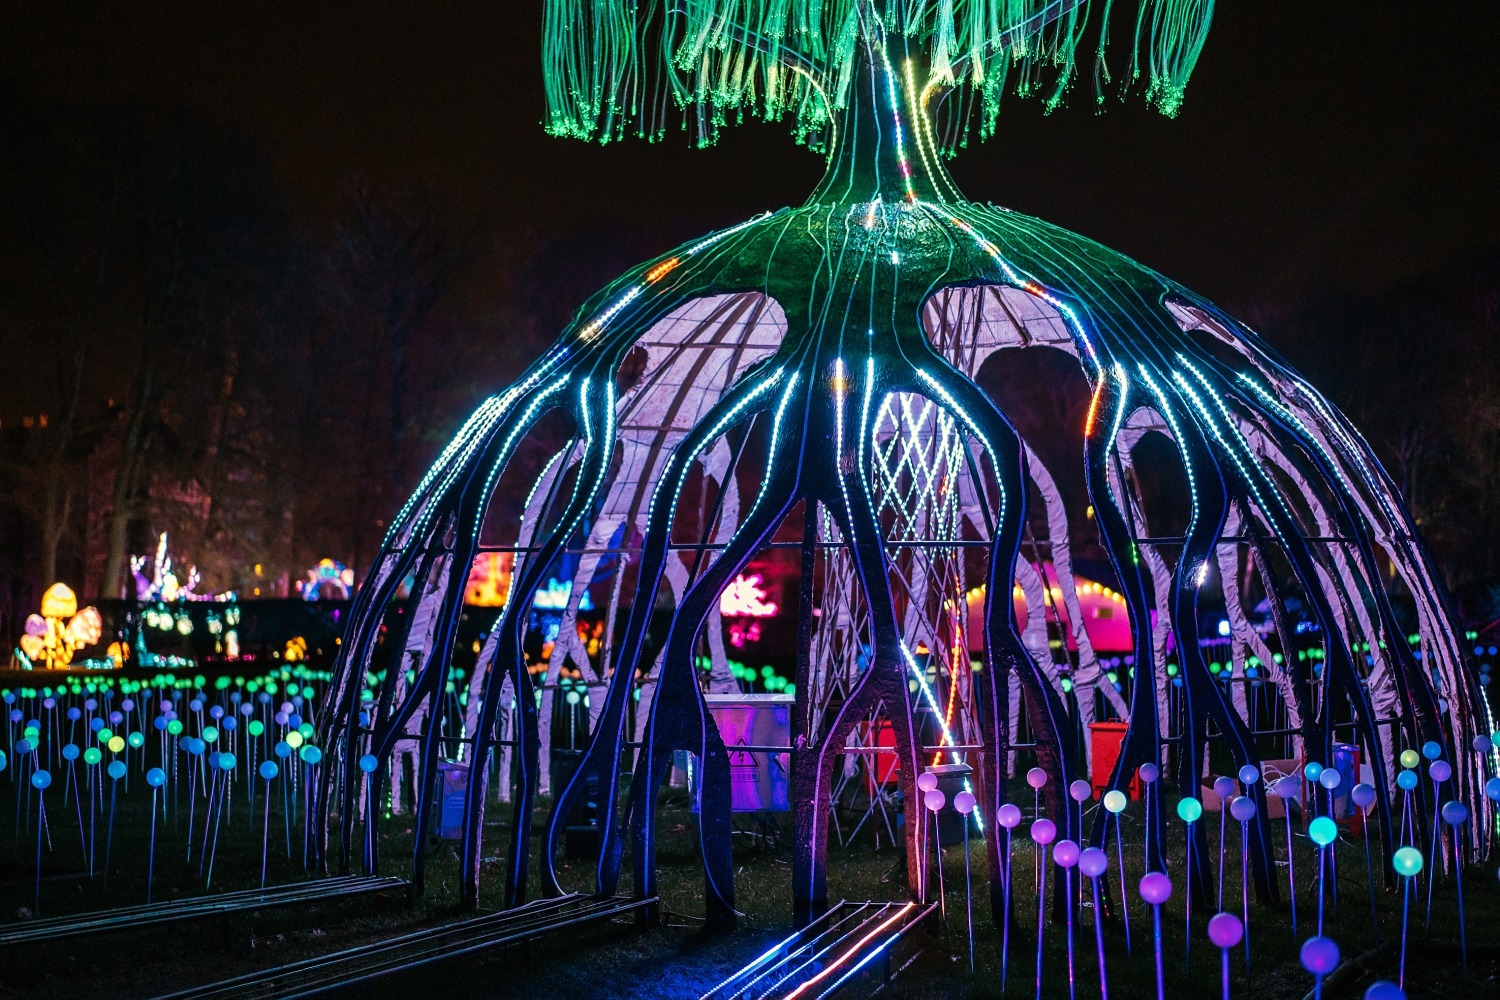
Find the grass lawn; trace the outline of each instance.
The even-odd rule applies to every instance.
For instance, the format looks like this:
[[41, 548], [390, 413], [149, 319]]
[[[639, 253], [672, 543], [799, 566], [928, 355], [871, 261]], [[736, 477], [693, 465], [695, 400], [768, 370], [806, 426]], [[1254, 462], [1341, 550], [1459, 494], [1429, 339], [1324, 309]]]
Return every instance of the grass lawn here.
[[[790, 855], [785, 844], [755, 836], [736, 837], [736, 904], [744, 915], [732, 936], [707, 937], [700, 930], [702, 886], [692, 817], [679, 790], [662, 798], [659, 850], [663, 927], [642, 928], [624, 922], [562, 933], [529, 946], [456, 960], [387, 981], [359, 995], [419, 997], [637, 998], [696, 997], [790, 931]], [[78, 938], [0, 952], [0, 997], [115, 998], [145, 997], [273, 966], [463, 916], [457, 908], [457, 859], [450, 845], [430, 847], [427, 898], [413, 907], [397, 894]], [[1018, 836], [1015, 847], [1016, 894], [1007, 995], [1000, 990], [1000, 933], [989, 912], [982, 842], [972, 842], [976, 971], [969, 973], [962, 845], [944, 849], [947, 918], [899, 956], [905, 968], [879, 995], [896, 998], [1035, 995], [1036, 913], [1032, 844]], [[97, 816], [95, 877], [89, 878], [73, 805], [64, 806], [61, 780], [46, 795], [52, 850], [44, 856], [41, 913], [50, 916], [144, 902], [151, 793], [133, 774], [131, 791], [118, 799], [108, 885], [102, 875], [108, 819]], [[1426, 883], [1414, 903], [1406, 968], [1410, 997], [1500, 998], [1500, 886], [1492, 867], [1464, 872], [1470, 967], [1460, 964], [1455, 890], [1451, 875], [1436, 884], [1431, 929], [1426, 928]], [[1401, 895], [1376, 888], [1381, 947], [1374, 944], [1363, 844], [1358, 838], [1338, 844], [1338, 905], [1328, 904], [1326, 932], [1360, 968], [1324, 991], [1328, 998], [1359, 997], [1375, 978], [1395, 978], [1399, 953]], [[1288, 911], [1251, 903], [1252, 979], [1244, 981], [1243, 949], [1230, 962], [1234, 997], [1301, 998], [1313, 985], [1299, 963]], [[1185, 960], [1181, 886], [1163, 909], [1162, 930], [1166, 992], [1172, 997], [1218, 997], [1221, 958], [1204, 933], [1207, 912], [1195, 912], [1191, 961]], [[34, 909], [35, 814], [18, 829], [9, 771], [0, 780], [0, 920], [26, 919]], [[829, 851], [830, 899], [900, 900], [906, 883], [895, 850], [865, 842]], [[251, 811], [242, 785], [220, 831], [210, 892], [253, 887], [260, 882], [262, 798]], [[188, 861], [186, 802], [158, 826], [154, 899], [203, 894], [198, 865], [204, 813], [195, 810], [192, 861]], [[1106, 947], [1111, 997], [1155, 996], [1150, 913], [1132, 891], [1133, 952], [1127, 955], [1122, 934], [1107, 929]], [[268, 880], [277, 884], [303, 878], [300, 835], [294, 827], [289, 860], [279, 800], [271, 809]], [[1075, 932], [1076, 995], [1099, 996], [1091, 906], [1084, 904]], [[1044, 997], [1068, 997], [1065, 927], [1048, 922], [1043, 960]], [[1297, 837], [1300, 938], [1310, 936], [1316, 920], [1314, 847]], [[410, 817], [393, 817], [382, 826], [384, 874], [405, 875], [410, 868]], [[1231, 821], [1232, 858], [1225, 884], [1226, 908], [1239, 908], [1238, 830]], [[564, 868], [564, 880], [581, 889], [591, 887], [591, 869], [577, 864]], [[484, 893], [496, 900], [502, 878], [498, 859], [486, 864]], [[1131, 886], [1139, 876], [1140, 846], [1126, 827]], [[491, 829], [492, 850], [504, 849], [503, 824]], [[1217, 843], [1218, 815], [1207, 814], [1211, 846]], [[881, 984], [872, 979], [848, 995], [867, 995]], [[1167, 842], [1181, 844], [1180, 827], [1173, 821]], [[1272, 829], [1284, 851], [1284, 827], [1278, 819]], [[1182, 870], [1179, 845], [1172, 870]], [[1105, 875], [1118, 890], [1118, 873]]]

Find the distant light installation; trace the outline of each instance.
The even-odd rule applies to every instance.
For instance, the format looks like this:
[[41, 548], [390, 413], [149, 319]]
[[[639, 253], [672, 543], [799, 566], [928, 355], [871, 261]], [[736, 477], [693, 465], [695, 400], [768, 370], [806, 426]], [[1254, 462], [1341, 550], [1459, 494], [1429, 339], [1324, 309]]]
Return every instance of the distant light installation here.
[[763, 576], [759, 574], [740, 574], [735, 577], [720, 597], [719, 607], [722, 614], [727, 617], [761, 618], [774, 617], [780, 608], [776, 602], [768, 600], [768, 593], [763, 585]]

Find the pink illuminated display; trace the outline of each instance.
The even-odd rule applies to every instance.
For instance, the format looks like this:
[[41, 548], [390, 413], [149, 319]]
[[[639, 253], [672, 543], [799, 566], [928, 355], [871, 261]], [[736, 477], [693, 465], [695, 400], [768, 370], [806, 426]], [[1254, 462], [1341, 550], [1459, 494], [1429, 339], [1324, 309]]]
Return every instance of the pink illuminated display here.
[[726, 617], [739, 617], [762, 618], [775, 616], [779, 609], [778, 604], [767, 599], [769, 595], [763, 586], [763, 577], [759, 574], [741, 575], [735, 577], [722, 594], [720, 600], [720, 613]]

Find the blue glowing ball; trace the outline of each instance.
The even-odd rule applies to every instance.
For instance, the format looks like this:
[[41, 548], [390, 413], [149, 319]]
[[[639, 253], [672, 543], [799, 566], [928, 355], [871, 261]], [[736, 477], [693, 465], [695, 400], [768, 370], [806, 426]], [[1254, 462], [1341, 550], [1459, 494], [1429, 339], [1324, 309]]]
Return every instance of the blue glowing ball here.
[[1324, 769], [1320, 763], [1314, 762], [1309, 762], [1304, 769], [1304, 774], [1309, 782], [1317, 782], [1319, 779]]
[[1307, 971], [1317, 977], [1323, 977], [1332, 972], [1339, 962], [1340, 955], [1338, 946], [1332, 939], [1322, 936], [1314, 936], [1303, 943], [1300, 954], [1302, 964]]
[[378, 759], [372, 754], [364, 754], [359, 761], [359, 767], [363, 772], [368, 774], [374, 772], [378, 766]]
[[1374, 983], [1364, 992], [1364, 1000], [1407, 1000], [1407, 996], [1398, 984], [1382, 980]]
[[1462, 802], [1451, 800], [1442, 805], [1440, 813], [1442, 820], [1451, 826], [1458, 826], [1467, 821], [1469, 813], [1467, 808]]
[[266, 760], [260, 764], [259, 771], [261, 777], [269, 781], [275, 778], [279, 772], [278, 766], [274, 761]]
[[1442, 748], [1440, 744], [1435, 741], [1427, 741], [1422, 748], [1422, 752], [1425, 757], [1430, 760], [1436, 760], [1442, 755]]
[[274, 752], [278, 757], [285, 758], [291, 754], [292, 750], [289, 744], [284, 741], [278, 741], [273, 748]]
[[1240, 768], [1238, 773], [1239, 781], [1247, 787], [1253, 785], [1259, 781], [1261, 776], [1259, 769], [1249, 763]]
[[1409, 791], [1415, 788], [1417, 784], [1417, 777], [1415, 771], [1403, 770], [1397, 777], [1397, 783], [1400, 788]]
[[117, 780], [125, 776], [127, 769], [123, 761], [115, 760], [110, 762], [106, 770], [110, 778]]
[[316, 765], [322, 760], [322, 752], [318, 747], [311, 745], [305, 745], [301, 748], [300, 755], [303, 761], [310, 765]]
[[30, 780], [32, 785], [41, 792], [51, 785], [51, 775], [45, 770], [37, 770], [31, 776]]
[[146, 773], [146, 780], [148, 785], [154, 788], [160, 787], [166, 782], [166, 775], [163, 769], [156, 767], [152, 767]]

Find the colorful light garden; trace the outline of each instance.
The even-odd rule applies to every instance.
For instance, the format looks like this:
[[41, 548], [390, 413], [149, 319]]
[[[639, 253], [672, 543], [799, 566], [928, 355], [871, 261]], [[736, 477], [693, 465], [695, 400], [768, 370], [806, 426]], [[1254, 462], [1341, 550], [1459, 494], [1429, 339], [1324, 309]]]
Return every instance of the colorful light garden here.
[[[216, 925], [257, 943], [316, 910], [320, 937], [173, 977], [171, 948], [141, 959], [148, 989], [183, 996], [293, 996], [350, 988], [480, 995], [764, 996], [1326, 997], [1500, 996], [1500, 729], [1488, 698], [1496, 635], [1461, 625], [1393, 480], [1351, 422], [1248, 327], [1180, 284], [1081, 235], [961, 195], [945, 162], [996, 131], [1002, 91], [1059, 102], [1072, 86], [1133, 93], [1167, 116], [1194, 113], [1183, 90], [1208, 39], [1212, 2], [1131, 2], [1134, 32], [1109, 32], [1109, 3], [831, 0], [760, 3], [548, 0], [543, 53], [549, 133], [604, 142], [684, 128], [704, 145], [747, 115], [785, 123], [828, 164], [809, 200], [728, 226], [641, 263], [587, 301], [549, 349], [469, 416], [391, 520], [369, 566], [322, 561], [297, 590], [337, 611], [337, 641], [275, 643], [276, 658], [242, 659], [234, 594], [216, 605], [215, 663], [106, 650], [98, 611], [60, 603], [28, 630], [17, 671], [5, 674], [0, 833], [13, 840], [0, 948], [59, 958], [66, 939], [137, 941], [132, 922], [176, 928], [211, 955]], [[174, 576], [163, 536], [154, 563], [136, 562], [143, 633], [178, 629], [199, 581]], [[1077, 429], [1047, 427], [1024, 390], [1071, 392], [1085, 414]], [[22, 980], [55, 993], [64, 981], [35, 967]], [[659, 969], [631, 971], [630, 947]]]

